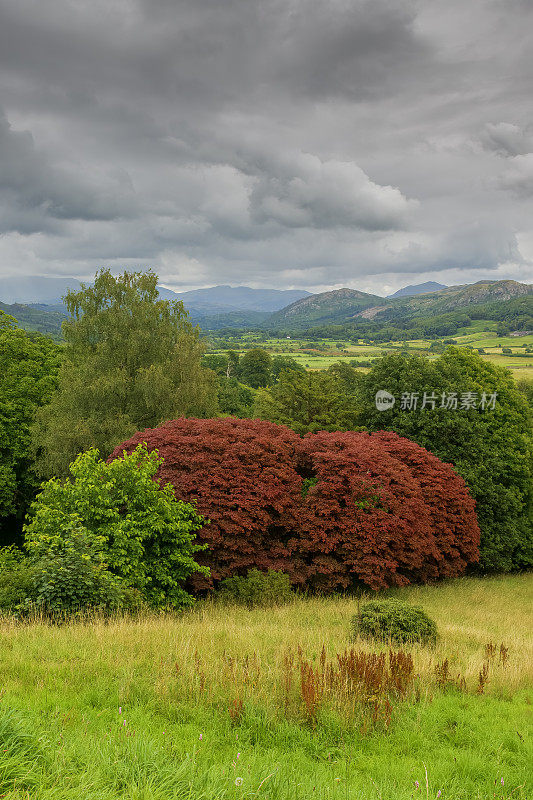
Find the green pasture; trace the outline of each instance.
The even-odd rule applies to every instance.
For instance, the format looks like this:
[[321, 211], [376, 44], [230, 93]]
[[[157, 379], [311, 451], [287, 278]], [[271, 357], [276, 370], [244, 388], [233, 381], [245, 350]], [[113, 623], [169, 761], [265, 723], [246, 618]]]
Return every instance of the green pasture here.
[[[350, 638], [350, 620], [358, 605], [351, 597], [303, 598], [282, 607], [252, 609], [203, 603], [179, 615], [150, 615], [129, 619], [97, 618], [62, 624], [0, 620], [0, 797], [10, 800], [330, 800], [524, 800], [533, 797], [533, 644], [532, 640], [533, 576], [527, 574], [503, 577], [459, 579], [436, 585], [390, 592], [423, 607], [436, 621], [440, 635], [436, 647], [412, 647], [416, 683], [404, 699], [394, 700], [389, 714], [373, 720], [372, 703], [354, 716], [320, 700], [312, 720], [302, 704], [298, 670], [288, 690], [285, 684], [287, 652], [318, 665], [323, 646], [328, 662], [354, 645], [358, 652], [379, 653], [384, 646]], [[438, 671], [447, 660], [449, 682], [438, 684]], [[486, 680], [480, 693], [479, 672], [486, 669]]]

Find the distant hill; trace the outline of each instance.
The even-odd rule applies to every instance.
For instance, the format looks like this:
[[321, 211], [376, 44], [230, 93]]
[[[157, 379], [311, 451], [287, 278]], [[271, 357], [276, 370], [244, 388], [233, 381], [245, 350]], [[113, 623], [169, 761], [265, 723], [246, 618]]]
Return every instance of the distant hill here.
[[56, 339], [61, 338], [61, 323], [67, 316], [62, 306], [56, 307], [46, 306], [34, 307], [29, 305], [17, 304], [6, 304], [0, 302], [0, 311], [1, 311], [15, 318], [21, 327], [29, 331], [36, 331]]
[[448, 288], [447, 286], [433, 281], [429, 281], [421, 284], [407, 286], [399, 290], [393, 294], [389, 295], [389, 299], [407, 296], [412, 296], [425, 293], [429, 293], [439, 291]]
[[347, 288], [343, 288], [310, 296], [299, 300], [270, 316], [269, 326], [290, 326], [299, 327], [326, 322], [344, 321], [364, 309], [386, 303], [385, 299], [378, 296]]
[[302, 290], [255, 289], [244, 286], [232, 287], [228, 285], [222, 285], [207, 288], [178, 293], [171, 292], [160, 287], [160, 293], [163, 297], [163, 291], [167, 292], [172, 295], [172, 299], [182, 300], [186, 308], [205, 315], [225, 313], [236, 311], [274, 312], [305, 297], [311, 296], [310, 292]]
[[267, 326], [285, 331], [308, 330], [329, 336], [340, 335], [343, 326], [347, 335], [356, 328], [360, 335], [370, 335], [375, 338], [386, 334], [389, 339], [421, 324], [423, 329], [435, 331], [431, 335], [439, 335], [438, 330], [457, 330], [458, 320], [449, 317], [471, 314], [476, 318], [510, 321], [514, 320], [518, 327], [523, 328], [533, 315], [533, 285], [524, 284], [514, 281], [481, 281], [475, 284], [449, 287], [435, 292], [392, 298], [383, 298], [349, 289], [334, 290], [303, 299], [272, 315]]
[[533, 294], [533, 285], [520, 283], [512, 280], [482, 281], [471, 284], [448, 287], [437, 292], [399, 298], [388, 298], [386, 306], [376, 306], [370, 313], [374, 319], [378, 318], [390, 319], [397, 318], [401, 315], [409, 317], [437, 315], [460, 310], [466, 310], [472, 306], [489, 303], [496, 301], [506, 301]]
[[[498, 281], [480, 281], [474, 284], [446, 287], [431, 282], [399, 290], [404, 293], [385, 298], [348, 288], [314, 294], [301, 290], [252, 289], [248, 287], [231, 287], [226, 285], [179, 293], [160, 286], [160, 295], [165, 299], [182, 300], [193, 322], [205, 330], [260, 328], [267, 329], [278, 328], [285, 331], [347, 325], [374, 336], [385, 335], [385, 330], [390, 329], [390, 338], [414, 326], [430, 329], [432, 319], [448, 326], [444, 316], [469, 314], [475, 317], [506, 321], [518, 328], [530, 327], [533, 314], [533, 285], [508, 280]], [[43, 278], [35, 277], [32, 291], [26, 278], [20, 279], [19, 291], [24, 290], [35, 302], [9, 303], [5, 301], [19, 279], [0, 280], [0, 309], [13, 316], [22, 327], [57, 337], [61, 336], [61, 322], [66, 317], [65, 309], [57, 295], [81, 286], [77, 279]], [[436, 286], [440, 288], [415, 294], [404, 294], [408, 290]], [[48, 301], [38, 297], [40, 291]]]
[[261, 328], [266, 326], [271, 315], [269, 312], [261, 312], [248, 310], [219, 313], [215, 313], [209, 312], [204, 314], [200, 311], [192, 309], [188, 312], [192, 323], [199, 326], [202, 330], [207, 332], [225, 329], [233, 329], [237, 330]]
[[[253, 328], [265, 325], [271, 313], [311, 294], [303, 290], [254, 289], [246, 286], [232, 287], [227, 284], [208, 288], [177, 293], [163, 286], [158, 287], [160, 296], [164, 299], [182, 301], [193, 322], [205, 330], [218, 330], [224, 328]], [[69, 290], [78, 290], [82, 283], [74, 278], [67, 278], [32, 276], [23, 276], [14, 278], [0, 279], [0, 309], [14, 317], [22, 327], [48, 334], [57, 338], [61, 336], [61, 321], [66, 318], [66, 310], [60, 298]]]
[[[228, 313], [238, 311], [274, 312], [310, 294], [307, 290], [255, 289], [244, 286], [232, 287], [227, 284], [208, 288], [182, 292], [175, 292], [163, 286], [158, 286], [161, 299], [182, 300], [187, 309], [204, 315]], [[19, 276], [0, 279], [0, 300], [7, 304], [17, 303], [37, 307], [62, 306], [61, 299], [68, 290], [79, 290], [82, 281], [71, 277]]]
[[67, 277], [21, 276], [0, 279], [0, 299], [3, 303], [10, 304], [16, 303], [21, 304], [36, 304], [55, 305], [61, 303], [61, 297], [69, 290], [76, 290], [80, 288], [81, 283], [77, 278]]

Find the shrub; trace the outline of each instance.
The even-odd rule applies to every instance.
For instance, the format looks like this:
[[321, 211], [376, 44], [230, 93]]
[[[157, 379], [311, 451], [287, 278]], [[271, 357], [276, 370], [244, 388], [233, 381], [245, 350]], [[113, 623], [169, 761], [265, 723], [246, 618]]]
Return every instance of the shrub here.
[[352, 631], [354, 638], [359, 635], [364, 638], [381, 640], [399, 645], [419, 642], [423, 644], [435, 644], [437, 636], [437, 630], [435, 622], [419, 607], [409, 605], [396, 599], [391, 598], [381, 600], [377, 599], [364, 604], [357, 615], [352, 618]]
[[35, 581], [36, 568], [23, 552], [11, 546], [0, 549], [0, 610], [5, 611], [15, 610], [33, 596]]
[[473, 503], [464, 482], [449, 466], [418, 445], [391, 433], [346, 432], [307, 434], [303, 439], [286, 427], [263, 421], [228, 418], [207, 420], [179, 419], [139, 433], [115, 450], [110, 459], [134, 450], [141, 441], [165, 457], [156, 474], [163, 483], [170, 484], [181, 501], [196, 501], [199, 512], [211, 521], [197, 536], [209, 548], [197, 558], [211, 569], [211, 578], [193, 575], [194, 590], [210, 589], [220, 581], [253, 569], [283, 571], [293, 583], [329, 592], [361, 583], [374, 589], [457, 576], [478, 557], [479, 533]]
[[220, 582], [218, 595], [220, 599], [246, 605], [250, 608], [256, 606], [272, 606], [285, 603], [291, 600], [293, 596], [289, 575], [272, 570], [262, 572], [256, 569], [248, 570], [246, 577], [240, 576], [233, 576], [225, 579]]
[[153, 479], [162, 462], [156, 452], [150, 454], [140, 444], [132, 453], [107, 464], [98, 459], [98, 450], [91, 450], [79, 456], [70, 468], [73, 479], [65, 482], [51, 480], [44, 484], [31, 510], [30, 519], [25, 528], [27, 550], [39, 567], [38, 601], [54, 607], [102, 604], [113, 607], [121, 602], [123, 586], [138, 591], [149, 605], [160, 608], [178, 608], [191, 603], [192, 599], [182, 585], [192, 572], [202, 570], [193, 557], [199, 546], [194, 543], [194, 534], [203, 521], [193, 506], [176, 500], [171, 487], [162, 488]]
[[462, 479], [446, 464], [416, 444], [387, 431], [370, 435], [363, 432], [323, 433], [305, 435], [300, 445], [300, 471], [319, 480], [308, 491], [302, 503], [299, 548], [308, 567], [307, 580], [312, 587], [326, 591], [350, 587], [357, 581], [373, 589], [430, 581], [462, 574], [469, 562], [477, 561], [479, 534], [473, 502]]
[[230, 418], [202, 420], [181, 418], [137, 434], [115, 450], [110, 459], [120, 456], [123, 450], [130, 452], [141, 442], [145, 442], [149, 450], [157, 449], [165, 460], [156, 474], [162, 483], [170, 484], [178, 499], [187, 502], [196, 501], [198, 512], [210, 520], [210, 524], [198, 532], [198, 539], [210, 549], [198, 554], [198, 561], [210, 567], [211, 576], [195, 575], [191, 584], [196, 591], [210, 589], [224, 578], [245, 573], [251, 569], [284, 571], [296, 582], [305, 566], [295, 549], [298, 506], [302, 480], [294, 468], [299, 437], [285, 427], [262, 421]]
[[117, 611], [123, 609], [131, 609], [140, 603], [139, 595], [116, 575], [110, 572], [101, 558], [102, 553], [91, 539], [87, 531], [73, 524], [69, 530], [64, 530], [60, 541], [39, 558], [35, 565], [34, 582], [31, 598], [36, 606], [52, 613], [94, 609], [101, 611]]
[[95, 609], [99, 611], [138, 610], [142, 604], [139, 592], [127, 586], [120, 578], [108, 571], [105, 564], [101, 561], [83, 529], [75, 527], [67, 533], [63, 532], [62, 543], [36, 559], [27, 556], [21, 551], [11, 547], [0, 550], [0, 610], [25, 613], [31, 609], [38, 609], [50, 614], [75, 612], [81, 610]]

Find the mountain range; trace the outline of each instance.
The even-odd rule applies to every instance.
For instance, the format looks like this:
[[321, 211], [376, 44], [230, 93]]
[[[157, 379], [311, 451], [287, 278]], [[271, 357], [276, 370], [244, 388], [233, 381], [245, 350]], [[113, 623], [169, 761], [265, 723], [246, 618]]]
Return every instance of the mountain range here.
[[[312, 294], [305, 290], [255, 289], [244, 286], [232, 287], [227, 284], [208, 288], [182, 292], [176, 292], [159, 285], [159, 292], [162, 299], [182, 300], [187, 308], [200, 312], [207, 312], [215, 314], [247, 310], [261, 312], [272, 312], [278, 310], [295, 301]], [[0, 278], [0, 300], [5, 304], [23, 304], [35, 306], [62, 306], [62, 297], [70, 290], [78, 291], [82, 284], [78, 279], [66, 277], [23, 276], [12, 278]]]
[[[433, 282], [405, 287], [387, 298], [353, 289], [343, 288], [316, 294], [303, 290], [254, 289], [245, 286], [233, 287], [224, 285], [178, 293], [164, 287], [159, 287], [160, 295], [163, 299], [182, 300], [193, 321], [205, 330], [219, 330], [225, 328], [305, 329], [328, 324], [347, 324], [367, 321], [377, 325], [397, 324], [403, 320], [433, 317], [453, 312], [466, 311], [473, 307], [486, 307], [520, 299], [520, 312], [533, 316], [533, 286], [510, 280], [498, 281], [480, 281], [476, 283], [449, 287]], [[73, 278], [55, 278], [36, 277], [0, 280], [0, 309], [16, 318], [23, 327], [59, 336], [61, 321], [67, 316], [60, 297], [69, 289], [78, 289], [81, 283]]]
[[374, 320], [383, 319], [384, 323], [392, 318], [408, 318], [433, 316], [467, 309], [472, 306], [498, 301], [505, 301], [533, 295], [533, 285], [510, 281], [481, 281], [476, 283], [449, 287], [424, 293], [384, 298], [350, 289], [341, 289], [323, 293], [299, 300], [272, 315], [269, 321], [270, 326], [302, 328], [315, 324], [345, 323], [359, 319]]

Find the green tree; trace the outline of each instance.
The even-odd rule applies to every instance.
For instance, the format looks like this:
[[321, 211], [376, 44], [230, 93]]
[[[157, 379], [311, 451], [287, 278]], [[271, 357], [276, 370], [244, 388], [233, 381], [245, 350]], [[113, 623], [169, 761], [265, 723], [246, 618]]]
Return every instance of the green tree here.
[[[481, 566], [489, 570], [505, 570], [533, 565], [532, 508], [533, 444], [531, 411], [524, 396], [518, 390], [509, 371], [483, 361], [477, 353], [451, 347], [441, 356], [433, 361], [423, 356], [387, 355], [376, 361], [361, 383], [362, 422], [371, 430], [389, 429], [418, 442], [443, 460], [452, 464], [468, 485], [476, 501], [478, 518], [482, 533], [481, 550]], [[396, 397], [394, 407], [381, 411], [376, 408], [375, 398], [377, 390], [385, 390]], [[461, 396], [469, 392], [475, 393], [477, 399], [475, 407], [461, 409]], [[495, 407], [480, 408], [483, 393], [489, 396], [496, 392]], [[453, 392], [457, 393], [459, 401], [457, 410], [446, 406], [446, 398]], [[402, 409], [402, 394], [408, 401]], [[417, 407], [409, 409], [416, 399]], [[427, 403], [423, 409], [425, 391]]]
[[269, 390], [263, 389], [258, 392], [254, 405], [254, 416], [274, 422], [286, 425], [301, 434], [323, 430], [353, 430], [357, 425], [359, 406], [354, 390], [359, 378], [358, 373], [351, 366], [342, 365], [334, 365], [325, 371], [303, 372], [288, 370], [281, 372], [277, 383]]
[[298, 372], [305, 373], [305, 368], [293, 358], [289, 356], [285, 356], [277, 355], [272, 358], [271, 367], [271, 382], [276, 382], [279, 378], [280, 373], [285, 370], [292, 370]]
[[242, 418], [249, 418], [252, 413], [255, 392], [247, 386], [241, 384], [234, 378], [221, 377], [219, 380], [218, 397], [218, 401], [221, 413], [227, 415]]
[[499, 322], [496, 327], [496, 334], [499, 338], [500, 337], [508, 336], [511, 330], [510, 326], [507, 323]]
[[524, 395], [532, 410], [533, 410], [533, 379], [521, 378], [517, 382], [517, 387], [520, 392]]
[[218, 354], [208, 354], [203, 356], [202, 361], [203, 366], [211, 370], [220, 376], [226, 376], [228, 368], [228, 360], [225, 355], [216, 353]]
[[61, 348], [50, 339], [39, 334], [30, 334], [14, 325], [15, 320], [0, 311], [0, 544], [14, 541], [20, 531], [23, 518], [36, 490], [37, 482], [32, 466], [30, 439], [30, 428], [36, 411], [41, 405], [48, 403], [56, 387]]
[[254, 388], [264, 387], [268, 386], [271, 380], [271, 369], [272, 361], [268, 352], [261, 348], [253, 348], [246, 352], [240, 360], [238, 376], [242, 382]]
[[59, 389], [49, 405], [38, 412], [33, 434], [38, 470], [42, 476], [65, 475], [69, 464], [79, 452], [95, 446], [106, 455], [119, 443], [140, 429], [156, 426], [163, 421], [178, 416], [211, 417], [217, 412], [215, 375], [200, 364], [204, 349], [198, 329], [192, 326], [181, 302], [158, 299], [157, 277], [153, 272], [125, 273], [115, 279], [107, 269], [97, 273], [94, 286], [84, 286], [79, 292], [69, 292], [64, 300], [72, 317], [62, 325], [67, 345], [59, 379]]
[[[153, 478], [162, 461], [156, 451], [149, 453], [142, 444], [132, 452], [107, 464], [100, 460], [96, 448], [81, 454], [69, 468], [73, 479], [62, 481], [53, 479], [43, 484], [41, 492], [32, 506], [25, 530], [25, 546], [31, 558], [38, 564], [45, 560], [70, 597], [79, 598], [79, 588], [68, 583], [64, 568], [81, 549], [94, 568], [84, 579], [94, 582], [100, 592], [102, 580], [108, 573], [117, 577], [127, 587], [138, 591], [151, 606], [159, 608], [178, 608], [191, 603], [192, 599], [182, 585], [192, 572], [207, 572], [194, 561], [194, 553], [202, 547], [194, 543], [195, 533], [204, 522], [192, 505], [176, 500], [171, 484], [161, 487]], [[41, 591], [42, 598], [53, 597], [56, 608], [62, 599], [49, 581], [45, 581]], [[62, 607], [69, 607], [69, 597], [65, 597]]]

